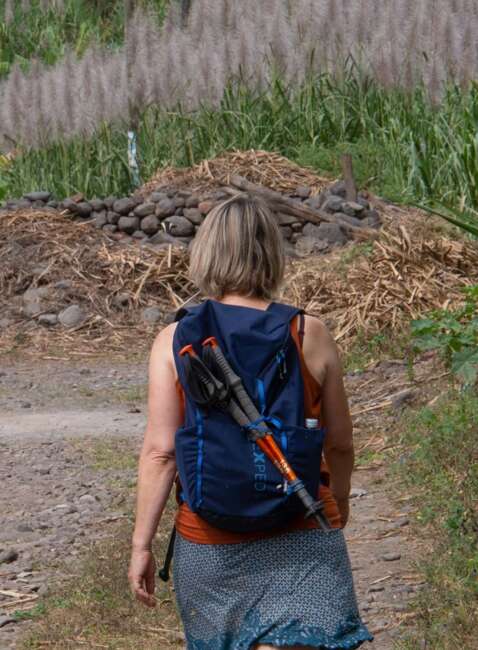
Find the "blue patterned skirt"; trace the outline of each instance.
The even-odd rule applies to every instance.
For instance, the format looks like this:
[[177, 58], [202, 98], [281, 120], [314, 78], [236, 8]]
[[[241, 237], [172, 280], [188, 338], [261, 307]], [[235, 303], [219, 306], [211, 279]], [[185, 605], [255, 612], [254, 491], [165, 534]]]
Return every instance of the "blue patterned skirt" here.
[[325, 533], [317, 529], [290, 532], [271, 538], [236, 544], [207, 545], [190, 542], [177, 534], [173, 575], [178, 608], [184, 627], [188, 650], [249, 650], [259, 643], [280, 647], [299, 645], [326, 650], [355, 649], [374, 638], [361, 620], [357, 605], [350, 562], [343, 531], [338, 529]]

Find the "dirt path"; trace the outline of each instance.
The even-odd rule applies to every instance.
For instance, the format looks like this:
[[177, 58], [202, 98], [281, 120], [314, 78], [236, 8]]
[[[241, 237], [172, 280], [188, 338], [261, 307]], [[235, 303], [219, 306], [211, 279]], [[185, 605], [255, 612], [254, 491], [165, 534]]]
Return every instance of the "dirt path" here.
[[[60, 362], [18, 363], [0, 371], [0, 554], [10, 552], [11, 561], [0, 563], [0, 649], [14, 648], [30, 622], [8, 622], [13, 611], [38, 604], [38, 597], [72, 574], [87, 542], [109, 534], [109, 524], [129, 515], [131, 511], [131, 488], [136, 472], [133, 450], [138, 451], [145, 423], [147, 364], [91, 361], [82, 365]], [[387, 430], [394, 426], [403, 404], [417, 395], [411, 392], [406, 367], [400, 363], [383, 363], [376, 367], [347, 377], [347, 385], [356, 426], [357, 469], [354, 475], [351, 519], [347, 534], [361, 612], [377, 639], [369, 648], [391, 650], [393, 639], [402, 634], [406, 618], [403, 613], [408, 599], [420, 585], [410, 565], [418, 550], [409, 526], [409, 508], [406, 498], [398, 506], [387, 495]], [[425, 361], [415, 368], [415, 380], [431, 372]], [[65, 561], [70, 570], [65, 573]]]

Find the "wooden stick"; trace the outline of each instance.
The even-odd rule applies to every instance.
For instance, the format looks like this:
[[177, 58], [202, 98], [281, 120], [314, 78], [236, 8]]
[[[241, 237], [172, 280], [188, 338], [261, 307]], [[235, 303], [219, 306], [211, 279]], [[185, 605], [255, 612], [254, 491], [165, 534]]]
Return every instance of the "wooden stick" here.
[[[299, 204], [292, 199], [284, 196], [278, 192], [262, 186], [254, 184], [242, 177], [234, 174], [230, 179], [230, 184], [239, 190], [257, 194], [268, 203], [273, 211], [280, 211], [294, 216], [301, 220], [319, 224], [322, 222], [333, 223], [337, 223], [335, 218], [320, 210], [311, 208], [303, 204]], [[341, 222], [341, 227], [348, 231], [359, 239], [376, 239], [378, 235], [377, 231], [367, 228], [357, 227]], [[227, 191], [231, 194], [231, 189]]]
[[358, 196], [356, 183], [354, 178], [352, 157], [351, 154], [343, 154], [341, 158], [343, 175], [346, 187], [346, 197], [347, 201], [357, 201]]

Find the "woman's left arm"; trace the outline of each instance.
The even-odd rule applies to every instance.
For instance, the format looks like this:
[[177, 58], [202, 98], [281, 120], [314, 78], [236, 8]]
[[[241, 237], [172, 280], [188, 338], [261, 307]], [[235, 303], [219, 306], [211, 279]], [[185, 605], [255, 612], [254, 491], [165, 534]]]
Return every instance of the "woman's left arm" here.
[[129, 571], [129, 579], [132, 590], [140, 601], [149, 606], [154, 606], [154, 580], [155, 568], [151, 548], [153, 539], [166, 504], [176, 475], [176, 468], [174, 442], [175, 431], [181, 423], [182, 415], [180, 400], [176, 390], [176, 377], [172, 352], [172, 341], [175, 325], [171, 325], [161, 331], [154, 341], [151, 352], [149, 366], [148, 407], [147, 423], [139, 463], [137, 494], [136, 521], [132, 541], [132, 553]]

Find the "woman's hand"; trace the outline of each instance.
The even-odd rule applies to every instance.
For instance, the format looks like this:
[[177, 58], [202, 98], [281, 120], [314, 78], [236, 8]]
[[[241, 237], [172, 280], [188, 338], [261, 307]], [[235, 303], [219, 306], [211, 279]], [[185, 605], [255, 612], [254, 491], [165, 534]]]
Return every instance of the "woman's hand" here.
[[133, 547], [128, 575], [131, 591], [140, 602], [151, 608], [155, 607], [156, 601], [154, 596], [155, 586], [155, 580], [156, 564], [152, 552], [147, 549], [134, 549]]
[[337, 500], [337, 504], [339, 511], [341, 519], [342, 527], [343, 529], [345, 527], [348, 521], [349, 517], [349, 497]]

